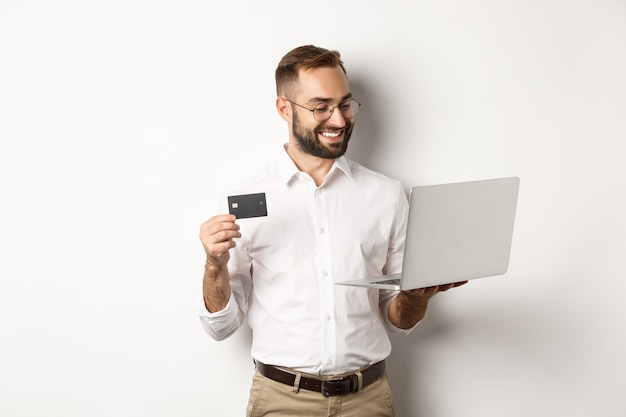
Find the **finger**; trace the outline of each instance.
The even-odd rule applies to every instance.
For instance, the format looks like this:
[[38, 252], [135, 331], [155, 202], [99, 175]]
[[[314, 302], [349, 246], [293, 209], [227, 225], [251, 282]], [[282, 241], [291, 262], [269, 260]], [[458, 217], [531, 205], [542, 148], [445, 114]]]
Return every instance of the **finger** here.
[[426, 288], [416, 288], [418, 289], [406, 290], [401, 291], [412, 296], [418, 295], [420, 296], [424, 294], [426, 290]]
[[206, 222], [202, 224], [200, 228], [200, 232], [201, 238], [210, 236], [218, 234], [222, 232], [226, 232], [231, 234], [235, 234], [232, 232], [238, 232], [240, 228], [238, 224], [235, 223], [235, 217], [230, 215], [225, 215], [223, 216], [217, 216], [212, 218]]
[[438, 286], [434, 286], [428, 287], [426, 289], [426, 293], [431, 296], [434, 295], [440, 291], [442, 286], [436, 285]]
[[206, 222], [233, 222], [236, 220], [236, 216], [231, 214], [220, 214], [214, 216]]
[[454, 286], [454, 284], [446, 284], [444, 285], [440, 285], [438, 289], [438, 293], [439, 292], [447, 291], [448, 290]]
[[467, 283], [469, 281], [460, 281], [462, 282], [458, 282], [442, 285], [439, 286], [438, 292], [444, 292], [449, 290], [450, 289], [458, 287]]
[[436, 287], [427, 287], [419, 288], [411, 290], [407, 290], [403, 291], [403, 292], [412, 297], [420, 297], [418, 298], [426, 297], [430, 297], [436, 293], [436, 288], [438, 287], [434, 286]]
[[217, 228], [228, 228], [239, 227], [235, 222], [237, 218], [233, 215], [218, 215], [211, 218], [207, 221], [201, 225], [201, 230], [205, 230], [209, 231], [213, 230]]
[[233, 246], [234, 246], [233, 239], [241, 237], [241, 233], [237, 230], [232, 230], [226, 229], [210, 233], [205, 233], [201, 232], [200, 237], [201, 242], [206, 246], [210, 246], [227, 242]]

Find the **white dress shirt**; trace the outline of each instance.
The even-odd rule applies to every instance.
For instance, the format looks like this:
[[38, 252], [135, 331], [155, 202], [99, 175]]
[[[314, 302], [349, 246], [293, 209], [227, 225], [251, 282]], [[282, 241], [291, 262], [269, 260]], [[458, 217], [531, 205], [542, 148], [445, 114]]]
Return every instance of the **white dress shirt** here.
[[397, 332], [407, 332], [394, 327], [388, 320], [387, 307], [397, 292], [339, 285], [334, 282], [375, 275], [397, 273], [401, 271], [408, 207], [406, 195], [400, 182], [368, 169], [342, 156], [336, 160], [324, 182], [318, 187], [309, 175], [299, 171], [284, 149], [278, 160], [249, 181], [231, 190], [230, 194], [266, 193], [268, 216], [237, 220], [243, 234], [232, 251], [228, 266], [231, 284], [231, 294], [228, 304], [221, 312], [208, 313], [201, 296], [197, 301], [201, 322], [206, 332], [218, 341], [228, 337], [247, 319], [253, 333], [251, 357], [267, 364], [291, 367], [304, 372], [327, 375], [348, 372], [387, 358], [391, 351], [391, 345], [386, 329]]

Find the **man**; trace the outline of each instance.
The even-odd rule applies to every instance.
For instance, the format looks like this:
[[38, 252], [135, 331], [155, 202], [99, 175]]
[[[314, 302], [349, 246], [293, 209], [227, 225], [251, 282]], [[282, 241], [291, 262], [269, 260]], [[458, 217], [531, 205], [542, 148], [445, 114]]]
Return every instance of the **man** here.
[[335, 282], [361, 276], [397, 273], [401, 268], [408, 208], [406, 195], [400, 183], [344, 157], [360, 105], [352, 96], [345, 69], [338, 52], [312, 46], [301, 46], [285, 55], [276, 69], [277, 111], [288, 127], [289, 137], [276, 162], [270, 163], [265, 171], [232, 190], [232, 194], [266, 193], [268, 216], [236, 220], [233, 215], [216, 215], [201, 226], [200, 238], [207, 255], [200, 316], [204, 329], [217, 341], [229, 336], [247, 319], [253, 331], [252, 353], [256, 369], [247, 412], [247, 416], [394, 416], [393, 403], [383, 363], [392, 350], [387, 331], [407, 333], [424, 317], [429, 299], [437, 293], [465, 283], [398, 292], [334, 285]]

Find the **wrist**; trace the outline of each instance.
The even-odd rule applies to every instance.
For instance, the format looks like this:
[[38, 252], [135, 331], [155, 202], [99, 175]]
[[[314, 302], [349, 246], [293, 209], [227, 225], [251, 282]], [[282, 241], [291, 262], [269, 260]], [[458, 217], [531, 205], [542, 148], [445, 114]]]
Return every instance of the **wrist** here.
[[426, 313], [428, 302], [428, 297], [416, 297], [401, 291], [392, 301], [388, 309], [388, 317], [391, 323], [398, 328], [403, 329], [408, 329], [412, 327], [422, 320]]
[[205, 272], [218, 274], [226, 269], [226, 262], [217, 262], [213, 259], [211, 258], [207, 258], [205, 262]]

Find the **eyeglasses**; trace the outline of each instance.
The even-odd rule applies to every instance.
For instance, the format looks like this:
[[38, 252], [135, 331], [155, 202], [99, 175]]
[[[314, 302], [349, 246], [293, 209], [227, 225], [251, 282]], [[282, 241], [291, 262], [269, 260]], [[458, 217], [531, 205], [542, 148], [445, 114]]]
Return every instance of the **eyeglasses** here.
[[320, 103], [311, 109], [294, 102], [288, 99], [285, 99], [293, 104], [312, 112], [313, 116], [316, 121], [321, 122], [328, 120], [332, 115], [335, 109], [339, 108], [344, 118], [353, 118], [358, 112], [361, 105], [356, 99], [349, 99], [336, 106], [326, 103]]

